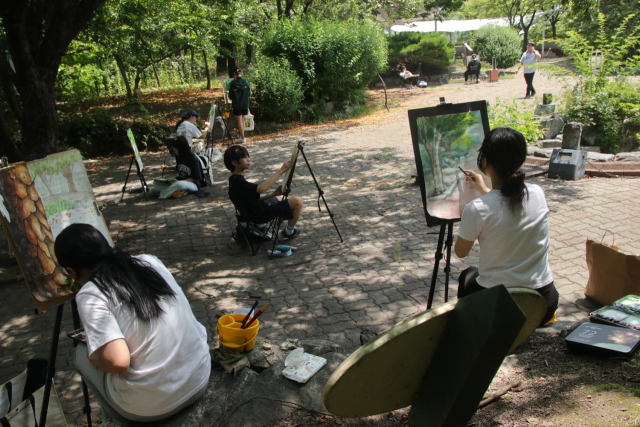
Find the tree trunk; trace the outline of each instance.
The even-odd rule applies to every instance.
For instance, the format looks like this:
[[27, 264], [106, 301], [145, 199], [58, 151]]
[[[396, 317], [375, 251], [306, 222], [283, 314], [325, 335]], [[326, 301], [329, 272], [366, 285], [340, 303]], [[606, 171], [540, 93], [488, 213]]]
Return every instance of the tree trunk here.
[[139, 90], [139, 86], [141, 79], [140, 71], [138, 69], [136, 72], [136, 75], [134, 79], [134, 87], [133, 91], [135, 94]]
[[132, 98], [133, 96], [129, 80], [127, 76], [126, 68], [122, 59], [118, 54], [114, 54], [113, 56], [115, 60], [121, 75], [125, 84], [127, 94], [127, 98]]
[[77, 189], [73, 178], [73, 167], [76, 163], [72, 163], [61, 168], [61, 173], [67, 181], [69, 189], [69, 193], [76, 193]]
[[11, 164], [12, 163], [15, 162], [22, 158], [21, 154], [14, 141], [11, 135], [11, 133], [5, 121], [4, 116], [0, 110], [0, 156], [6, 156]]
[[245, 52], [247, 59], [247, 63], [249, 63], [250, 64], [252, 60], [253, 46], [252, 44], [247, 44], [245, 47]]
[[71, 42], [93, 17], [95, 10], [107, 0], [65, 0], [27, 1], [0, 0], [0, 15], [9, 52], [12, 56], [16, 71], [14, 83], [19, 92], [22, 110], [26, 113], [24, 118], [18, 117], [22, 130], [24, 154], [40, 153], [45, 154], [57, 152], [58, 126], [54, 89], [61, 60]]
[[207, 89], [211, 89], [211, 79], [210, 72], [207, 59], [206, 51], [204, 49], [202, 50], [205, 68], [205, 72], [207, 81], [207, 85], [206, 87]]

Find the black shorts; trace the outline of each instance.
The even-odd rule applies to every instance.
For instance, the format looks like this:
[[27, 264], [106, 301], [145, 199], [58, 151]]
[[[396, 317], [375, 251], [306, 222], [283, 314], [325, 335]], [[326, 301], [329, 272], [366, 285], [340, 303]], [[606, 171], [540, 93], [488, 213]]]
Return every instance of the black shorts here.
[[263, 202], [266, 206], [264, 213], [263, 221], [260, 222], [267, 222], [277, 217], [279, 217], [284, 220], [288, 220], [293, 218], [293, 212], [291, 209], [287, 200], [279, 200], [275, 197], [273, 197]]
[[244, 116], [248, 115], [249, 110], [247, 109], [237, 109], [233, 108], [233, 112], [234, 116]]

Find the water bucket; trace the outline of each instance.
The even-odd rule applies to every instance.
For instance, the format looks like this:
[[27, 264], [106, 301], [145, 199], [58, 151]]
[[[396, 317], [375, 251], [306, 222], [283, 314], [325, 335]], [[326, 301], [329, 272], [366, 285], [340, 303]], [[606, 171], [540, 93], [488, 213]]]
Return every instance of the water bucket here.
[[[254, 321], [251, 326], [245, 329], [241, 329], [242, 320], [247, 316], [244, 314], [229, 314], [219, 318], [217, 327], [218, 335], [218, 340], [223, 347], [243, 352], [252, 350], [255, 346], [255, 342], [259, 329], [259, 320]], [[253, 318], [249, 317], [248, 323]]]

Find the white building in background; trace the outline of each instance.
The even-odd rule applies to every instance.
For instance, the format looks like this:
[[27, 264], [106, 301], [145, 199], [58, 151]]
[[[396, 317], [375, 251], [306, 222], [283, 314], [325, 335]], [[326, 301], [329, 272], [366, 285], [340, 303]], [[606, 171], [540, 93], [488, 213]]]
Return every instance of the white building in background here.
[[428, 33], [432, 32], [447, 33], [450, 42], [455, 44], [459, 34], [477, 30], [486, 26], [509, 26], [508, 18], [491, 18], [489, 19], [455, 20], [448, 20], [442, 21], [430, 20], [409, 22], [401, 25], [395, 25], [390, 28], [391, 34], [395, 34], [406, 31], [413, 32], [419, 32]]

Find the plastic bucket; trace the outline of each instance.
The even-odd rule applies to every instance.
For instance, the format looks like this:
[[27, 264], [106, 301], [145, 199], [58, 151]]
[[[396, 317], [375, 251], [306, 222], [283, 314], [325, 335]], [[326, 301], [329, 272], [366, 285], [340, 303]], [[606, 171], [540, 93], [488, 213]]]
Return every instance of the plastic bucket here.
[[[219, 318], [217, 327], [218, 335], [218, 340], [223, 347], [243, 352], [252, 350], [255, 346], [255, 342], [259, 329], [259, 320], [254, 321], [252, 325], [245, 329], [241, 329], [242, 320], [247, 316], [244, 314], [229, 314]], [[248, 322], [253, 318], [249, 317]]]

